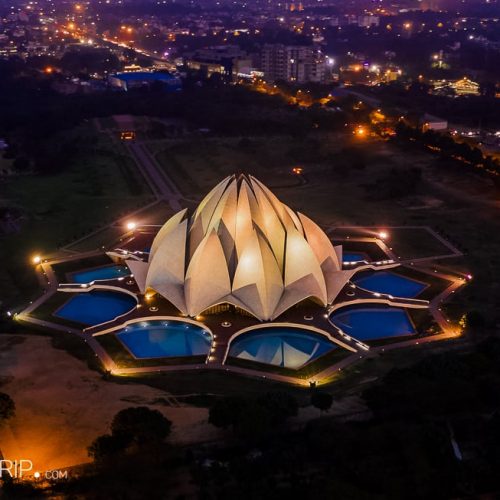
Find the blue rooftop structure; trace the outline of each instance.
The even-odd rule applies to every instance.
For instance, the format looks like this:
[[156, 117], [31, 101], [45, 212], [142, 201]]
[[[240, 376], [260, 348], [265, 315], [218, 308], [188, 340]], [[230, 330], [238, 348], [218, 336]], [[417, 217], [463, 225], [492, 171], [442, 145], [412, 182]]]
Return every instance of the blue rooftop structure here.
[[108, 80], [111, 85], [127, 91], [135, 87], [147, 86], [157, 82], [164, 84], [166, 90], [173, 91], [181, 90], [182, 84], [180, 78], [169, 73], [165, 72], [154, 71], [150, 72], [146, 71], [139, 71], [137, 72], [133, 72], [117, 73], [109, 76]]

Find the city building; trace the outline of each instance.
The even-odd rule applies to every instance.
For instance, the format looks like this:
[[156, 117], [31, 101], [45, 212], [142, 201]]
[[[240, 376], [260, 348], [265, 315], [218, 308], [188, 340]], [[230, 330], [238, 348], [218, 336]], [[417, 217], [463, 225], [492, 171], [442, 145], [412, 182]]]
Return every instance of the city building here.
[[448, 121], [445, 119], [429, 114], [424, 114], [420, 121], [420, 126], [424, 132], [428, 130], [438, 131], [442, 131], [447, 130], [448, 126]]
[[459, 80], [458, 80], [451, 84], [451, 86], [455, 91], [456, 95], [480, 95], [480, 88], [479, 84], [465, 77]]
[[480, 87], [479, 83], [473, 81], [466, 77], [456, 80], [448, 80], [444, 79], [432, 81], [433, 93], [440, 95], [443, 95], [451, 97], [457, 96], [478, 95], [480, 94]]
[[204, 76], [208, 78], [214, 73], [221, 74], [226, 81], [234, 81], [241, 77], [246, 77], [250, 78], [253, 70], [253, 66], [252, 59], [236, 45], [230, 45], [226, 46], [216, 46], [204, 48], [187, 55], [184, 62], [189, 69], [202, 72]]
[[377, 27], [380, 23], [380, 19], [379, 16], [369, 15], [365, 15], [361, 16], [358, 16], [357, 23], [358, 27], [364, 27], [368, 28], [373, 26]]
[[295, 83], [305, 83], [309, 82], [326, 83], [330, 78], [328, 68], [327, 59], [318, 49], [313, 46], [289, 46], [281, 44], [265, 44], [262, 50], [261, 57], [261, 68], [264, 75], [264, 79], [269, 82], [274, 82], [280, 80]]

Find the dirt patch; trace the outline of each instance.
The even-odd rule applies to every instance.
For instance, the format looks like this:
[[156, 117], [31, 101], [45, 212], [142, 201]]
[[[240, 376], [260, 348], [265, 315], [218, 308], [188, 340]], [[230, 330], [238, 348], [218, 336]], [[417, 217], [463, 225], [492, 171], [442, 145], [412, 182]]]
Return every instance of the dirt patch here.
[[43, 471], [88, 462], [86, 448], [96, 436], [107, 432], [113, 416], [121, 409], [137, 405], [146, 405], [157, 409], [173, 422], [172, 442], [186, 444], [211, 440], [218, 437], [218, 430], [207, 423], [208, 413], [206, 408], [184, 407], [170, 407], [159, 402], [169, 400], [169, 395], [163, 391], [139, 384], [119, 384], [103, 380], [100, 374], [89, 370], [86, 364], [64, 352], [51, 347], [50, 338], [39, 336], [5, 336], [1, 337], [0, 356], [0, 380], [3, 384], [2, 391], [7, 393], [15, 400], [17, 416], [0, 429], [0, 448], [6, 459], [29, 459], [33, 461], [35, 469]]

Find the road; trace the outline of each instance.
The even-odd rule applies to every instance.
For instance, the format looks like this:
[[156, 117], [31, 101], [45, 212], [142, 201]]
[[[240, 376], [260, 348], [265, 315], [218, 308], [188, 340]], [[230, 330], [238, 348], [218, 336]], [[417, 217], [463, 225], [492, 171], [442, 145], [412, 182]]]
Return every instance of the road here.
[[139, 142], [135, 142], [127, 145], [127, 149], [141, 171], [148, 184], [158, 200], [167, 200], [173, 210], [179, 211], [182, 207], [179, 201], [182, 197], [177, 187], [169, 178], [145, 145]]

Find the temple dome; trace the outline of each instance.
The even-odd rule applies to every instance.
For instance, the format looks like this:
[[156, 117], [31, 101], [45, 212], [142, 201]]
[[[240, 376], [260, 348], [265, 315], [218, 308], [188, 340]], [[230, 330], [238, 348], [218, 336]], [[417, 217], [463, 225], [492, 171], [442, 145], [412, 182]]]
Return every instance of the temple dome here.
[[341, 270], [342, 251], [340, 246], [334, 247], [322, 229], [303, 214], [294, 212], [284, 204], [265, 186], [252, 176], [233, 176], [220, 181], [201, 202], [191, 216], [184, 209], [171, 217], [160, 230], [153, 241], [148, 262], [127, 261], [142, 292], [153, 291], [163, 296], [182, 312], [190, 316], [195, 316], [212, 307], [221, 304], [231, 304], [244, 310], [261, 320], [272, 320], [302, 300], [312, 298], [324, 305], [331, 303], [345, 284], [347, 275]]

